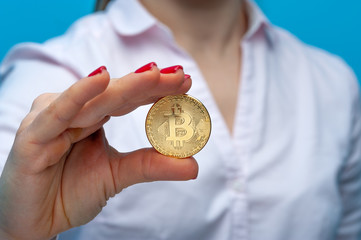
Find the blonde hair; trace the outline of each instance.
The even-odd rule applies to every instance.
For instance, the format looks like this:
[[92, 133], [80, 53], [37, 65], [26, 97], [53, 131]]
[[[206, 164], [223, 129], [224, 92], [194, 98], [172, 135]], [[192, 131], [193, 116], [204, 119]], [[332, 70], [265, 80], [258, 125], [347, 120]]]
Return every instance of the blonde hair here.
[[105, 9], [107, 5], [111, 0], [97, 0], [96, 3], [95, 7], [95, 11], [100, 11]]

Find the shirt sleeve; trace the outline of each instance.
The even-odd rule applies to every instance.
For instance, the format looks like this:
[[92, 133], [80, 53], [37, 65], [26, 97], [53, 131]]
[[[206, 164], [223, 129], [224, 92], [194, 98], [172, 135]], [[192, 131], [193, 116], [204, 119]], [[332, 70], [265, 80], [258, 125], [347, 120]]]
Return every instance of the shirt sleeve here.
[[64, 67], [53, 63], [39, 60], [19, 60], [14, 62], [9, 69], [1, 74], [0, 79], [0, 153], [0, 172], [1, 174], [14, 140], [16, 132], [21, 122], [30, 110], [32, 103], [35, 98], [43, 93], [52, 92], [61, 92], [77, 80], [76, 79], [75, 75]]
[[350, 135], [349, 145], [345, 162], [339, 177], [341, 199], [343, 206], [343, 217], [340, 222], [340, 226], [338, 230], [338, 236], [337, 240], [361, 240], [361, 102], [359, 85], [354, 75], [352, 78], [351, 92], [353, 108], [352, 109], [352, 122], [349, 137]]

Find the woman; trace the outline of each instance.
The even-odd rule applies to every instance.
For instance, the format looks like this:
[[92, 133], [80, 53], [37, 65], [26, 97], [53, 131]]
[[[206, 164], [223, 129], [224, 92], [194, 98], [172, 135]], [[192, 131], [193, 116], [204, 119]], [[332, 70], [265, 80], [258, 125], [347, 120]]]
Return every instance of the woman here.
[[[6, 238], [45, 239], [73, 227], [89, 223], [76, 230], [77, 239], [224, 239], [281, 240], [358, 239], [360, 235], [361, 205], [361, 120], [360, 97], [357, 82], [351, 70], [340, 60], [322, 51], [305, 45], [283, 30], [272, 26], [253, 2], [234, 0], [193, 1], [189, 0], [149, 0], [145, 1], [114, 0], [106, 10], [80, 20], [63, 36], [41, 45], [25, 45], [15, 48], [4, 61], [1, 71], [5, 78], [1, 94], [0, 109], [5, 117], [0, 119], [0, 142], [9, 142], [14, 136], [21, 120], [24, 116], [11, 151], [11, 143], [1, 146], [2, 160], [9, 156], [1, 178], [0, 197], [1, 205], [1, 234]], [[164, 157], [151, 150], [141, 150], [128, 154], [118, 153], [132, 151], [148, 145], [144, 132], [144, 120], [149, 106], [142, 107], [124, 116], [139, 105], [152, 102], [161, 96], [186, 92], [190, 87], [190, 79], [178, 64], [192, 77], [192, 88], [188, 91], [206, 105], [212, 118], [212, 136], [208, 144], [196, 157], [200, 169], [197, 181], [171, 182], [167, 181], [136, 185], [126, 189], [106, 203], [107, 199], [131, 184], [153, 180], [183, 180], [196, 178], [198, 168], [194, 159], [178, 160]], [[108, 70], [100, 68], [96, 75], [77, 81], [92, 69], [105, 64]], [[46, 94], [36, 99], [29, 115], [25, 116], [32, 99], [44, 92], [64, 92], [60, 94]], [[128, 75], [144, 63], [155, 61], [158, 66], [151, 63]], [[123, 77], [109, 82], [109, 75]], [[109, 116], [121, 116], [108, 120]]]

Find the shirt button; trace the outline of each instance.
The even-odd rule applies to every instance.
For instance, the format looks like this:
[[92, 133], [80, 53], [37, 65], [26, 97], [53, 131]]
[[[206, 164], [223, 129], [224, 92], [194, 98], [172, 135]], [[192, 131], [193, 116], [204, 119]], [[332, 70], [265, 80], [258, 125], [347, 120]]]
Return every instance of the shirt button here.
[[237, 180], [235, 181], [234, 181], [232, 185], [233, 185], [232, 187], [234, 191], [238, 192], [242, 192], [243, 190], [243, 182], [241, 180]]

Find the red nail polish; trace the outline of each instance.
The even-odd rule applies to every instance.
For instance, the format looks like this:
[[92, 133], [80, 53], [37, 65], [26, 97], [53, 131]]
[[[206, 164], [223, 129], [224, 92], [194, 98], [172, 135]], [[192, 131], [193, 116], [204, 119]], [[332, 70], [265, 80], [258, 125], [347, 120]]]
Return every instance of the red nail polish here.
[[155, 66], [156, 68], [157, 64], [155, 62], [151, 62], [141, 67], [134, 72], [136, 73], [140, 73], [150, 70]]
[[189, 74], [185, 74], [184, 77], [184, 79], [189, 79], [191, 76]]
[[183, 67], [180, 65], [176, 65], [174, 66], [168, 67], [161, 70], [160, 69], [160, 73], [168, 74], [170, 73], [174, 73], [178, 70], [180, 69], [183, 70]]
[[102, 73], [102, 71], [108, 69], [104, 66], [102, 66], [98, 68], [88, 75], [88, 77], [89, 77]]

